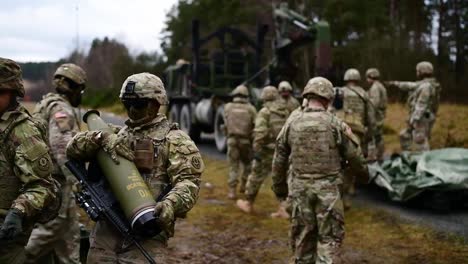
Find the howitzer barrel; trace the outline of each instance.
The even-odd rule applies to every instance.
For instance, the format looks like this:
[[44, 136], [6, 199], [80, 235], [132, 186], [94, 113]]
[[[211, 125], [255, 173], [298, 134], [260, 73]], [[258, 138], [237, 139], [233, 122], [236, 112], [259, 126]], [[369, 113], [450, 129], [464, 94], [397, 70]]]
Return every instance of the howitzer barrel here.
[[[142, 233], [149, 236], [156, 235], [150, 233], [158, 233], [156, 219], [153, 215], [156, 203], [148, 187], [138, 171], [134, 163], [121, 157], [117, 157], [120, 164], [116, 164], [109, 155], [100, 149], [96, 157], [99, 165], [110, 187], [112, 192], [119, 203], [122, 210], [129, 221], [133, 230], [138, 233]], [[90, 110], [83, 117], [90, 131], [95, 130], [103, 131], [113, 133], [112, 129], [99, 117], [99, 112], [95, 110]]]

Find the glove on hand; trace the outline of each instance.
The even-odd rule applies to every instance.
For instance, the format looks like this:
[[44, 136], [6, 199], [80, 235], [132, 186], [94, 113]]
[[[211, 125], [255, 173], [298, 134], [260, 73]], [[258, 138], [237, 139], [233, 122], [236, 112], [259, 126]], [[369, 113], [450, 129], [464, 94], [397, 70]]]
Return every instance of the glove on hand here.
[[174, 232], [174, 223], [175, 219], [174, 214], [174, 209], [171, 202], [166, 200], [157, 203], [155, 207], [154, 215], [157, 219], [157, 222], [161, 229], [165, 231], [170, 237], [172, 237]]
[[100, 145], [106, 153], [108, 153], [112, 160], [117, 164], [120, 164], [116, 156], [120, 156], [128, 160], [133, 161], [134, 159], [134, 153], [130, 148], [126, 146], [124, 142], [125, 138], [119, 135], [106, 132], [101, 133], [102, 140], [100, 141]]
[[10, 241], [17, 237], [18, 235], [22, 233], [22, 222], [24, 214], [18, 210], [16, 209], [10, 209], [7, 214], [3, 223], [0, 229], [0, 241]]

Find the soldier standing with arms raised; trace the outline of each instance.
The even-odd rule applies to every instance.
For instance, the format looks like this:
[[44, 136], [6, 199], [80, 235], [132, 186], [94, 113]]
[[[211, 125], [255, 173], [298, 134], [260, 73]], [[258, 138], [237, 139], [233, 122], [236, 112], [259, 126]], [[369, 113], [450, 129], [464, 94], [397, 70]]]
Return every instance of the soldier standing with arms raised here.
[[[244, 193], [248, 175], [251, 169], [252, 151], [253, 128], [255, 124], [256, 110], [254, 106], [249, 101], [249, 92], [246, 86], [240, 85], [233, 90], [231, 94], [233, 97], [233, 102], [226, 104], [224, 108], [224, 118], [226, 121], [226, 128], [228, 137], [227, 142], [228, 149], [227, 154], [229, 161], [230, 167], [228, 184], [229, 188], [228, 199], [236, 199], [237, 197], [236, 190], [240, 178], [240, 185], [239, 192]], [[241, 167], [242, 172], [238, 172]]]
[[378, 69], [374, 68], [371, 68], [366, 71], [366, 75], [367, 81], [371, 86], [368, 92], [370, 101], [374, 107], [375, 119], [375, 127], [373, 136], [373, 140], [375, 145], [375, 153], [369, 153], [369, 156], [372, 156], [372, 159], [375, 159], [379, 161], [383, 160], [384, 149], [383, 126], [386, 113], [387, 101], [387, 92], [385, 88], [380, 81], [380, 73]]
[[281, 81], [283, 82], [280, 82], [278, 87], [278, 91], [280, 95], [280, 101], [282, 101], [286, 106], [286, 107], [290, 113], [297, 109], [300, 105], [296, 98], [293, 97], [293, 91], [292, 87], [290, 83], [286, 81]]
[[272, 86], [268, 86], [262, 89], [261, 98], [263, 102], [263, 106], [257, 115], [255, 122], [253, 147], [254, 157], [252, 171], [248, 178], [245, 192], [246, 200], [238, 200], [237, 205], [241, 210], [247, 213], [251, 213], [254, 201], [263, 182], [267, 176], [271, 174], [271, 166], [274, 150], [274, 146], [276, 138], [284, 123], [288, 117], [289, 113], [284, 104], [278, 100], [279, 95], [277, 89]]
[[[346, 71], [344, 75], [345, 87], [339, 88], [342, 105], [342, 109], [336, 109], [336, 116], [346, 123], [351, 128], [353, 133], [357, 136], [362, 151], [365, 157], [367, 157], [367, 145], [371, 136], [374, 133], [375, 123], [374, 109], [366, 91], [358, 84], [361, 79], [360, 72], [356, 69], [351, 68]], [[350, 171], [346, 171], [344, 176], [343, 193], [343, 197], [346, 210], [351, 207], [351, 203], [350, 196], [355, 193], [355, 181], [356, 175]]]
[[20, 66], [12, 60], [0, 58], [0, 177], [0, 219], [1, 223], [0, 232], [0, 263], [17, 264], [25, 262], [25, 246], [35, 223], [46, 207], [57, 199], [52, 178], [51, 177], [52, 163], [45, 137], [45, 129], [31, 117], [25, 108], [18, 103], [17, 97], [24, 97], [25, 91], [22, 83]]
[[404, 91], [408, 91], [409, 94], [407, 102], [409, 110], [409, 116], [406, 128], [400, 132], [400, 143], [402, 150], [407, 151], [412, 150], [413, 146], [415, 151], [426, 151], [430, 149], [429, 141], [432, 128], [435, 122], [439, 104], [441, 87], [437, 80], [433, 77], [433, 66], [430, 62], [424, 61], [418, 63], [416, 66], [416, 74], [419, 81], [415, 82], [408, 82], [392, 81], [387, 83], [391, 86], [395, 86]]
[[[153, 238], [142, 241], [143, 245], [159, 263], [166, 263], [164, 249], [168, 239], [174, 235], [174, 225], [176, 218], [183, 217], [191, 210], [198, 198], [201, 173], [204, 169], [204, 164], [198, 149], [188, 135], [178, 129], [177, 125], [169, 123], [165, 116], [158, 113], [160, 107], [167, 104], [167, 95], [162, 81], [155, 75], [148, 73], [140, 73], [129, 76], [123, 84], [120, 94], [120, 98], [126, 109], [129, 117], [124, 128], [115, 128], [117, 134], [100, 131], [90, 131], [77, 134], [67, 146], [67, 156], [72, 159], [86, 161], [93, 159], [98, 151], [102, 149], [113, 157], [117, 154], [130, 160], [135, 159], [135, 164], [151, 191], [155, 200], [169, 187], [170, 191], [156, 204], [155, 215], [163, 232]], [[88, 263], [142, 263], [146, 261], [135, 246], [124, 246], [125, 242], [121, 236], [107, 223], [103, 221], [98, 221], [91, 235]]]
[[310, 80], [304, 89], [303, 96], [308, 99], [308, 103], [302, 111], [288, 118], [278, 137], [273, 162], [273, 190], [277, 198], [281, 201], [289, 199], [292, 207], [290, 239], [294, 263], [332, 263], [339, 259], [339, 250], [344, 238], [344, 212], [341, 194], [343, 164], [347, 163], [363, 181], [367, 181], [368, 177], [367, 165], [359, 146], [359, 142], [347, 125], [327, 111], [334, 95], [332, 84], [326, 79], [319, 76]]
[[56, 93], [48, 93], [37, 106], [34, 112], [34, 116], [45, 121], [48, 127], [49, 140], [52, 151], [54, 164], [53, 175], [61, 184], [62, 196], [62, 205], [58, 216], [54, 219], [46, 224], [37, 226], [33, 231], [26, 248], [28, 258], [27, 263], [36, 263], [39, 258], [53, 251], [59, 263], [79, 263], [79, 249], [80, 241], [79, 216], [72, 189], [76, 181], [75, 177], [71, 174], [65, 166], [66, 159], [66, 145], [80, 129], [79, 122], [79, 117], [75, 111], [74, 107], [78, 107], [81, 102], [81, 95], [85, 88], [86, 78], [86, 74], [84, 70], [75, 64], [68, 63], [60, 65], [54, 75], [53, 83]]

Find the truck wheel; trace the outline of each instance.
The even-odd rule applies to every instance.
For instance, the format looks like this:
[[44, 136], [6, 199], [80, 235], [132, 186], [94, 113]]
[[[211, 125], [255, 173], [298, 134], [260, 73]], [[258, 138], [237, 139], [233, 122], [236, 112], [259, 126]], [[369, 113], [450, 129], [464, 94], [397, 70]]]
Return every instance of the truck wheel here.
[[169, 113], [169, 121], [175, 123], [179, 123], [180, 121], [180, 113], [179, 106], [175, 104], [171, 106]]
[[182, 106], [180, 113], [180, 129], [189, 135], [193, 141], [197, 142], [200, 140], [200, 136], [201, 132], [199, 128], [196, 126], [197, 125], [192, 123], [192, 118], [189, 104], [186, 104]]
[[227, 139], [225, 134], [223, 128], [225, 124], [224, 115], [224, 105], [222, 105], [217, 108], [215, 116], [214, 129], [214, 134], [216, 146], [219, 152], [225, 153], [227, 149]]

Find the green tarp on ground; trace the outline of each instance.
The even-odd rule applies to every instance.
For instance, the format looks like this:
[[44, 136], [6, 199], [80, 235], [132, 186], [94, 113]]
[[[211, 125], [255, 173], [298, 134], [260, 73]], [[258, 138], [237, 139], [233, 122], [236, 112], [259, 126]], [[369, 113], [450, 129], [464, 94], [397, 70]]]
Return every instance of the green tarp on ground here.
[[425, 152], [421, 154], [414, 154], [407, 152], [397, 155], [393, 155], [390, 159], [385, 161], [380, 166], [376, 163], [369, 165], [369, 170], [375, 184], [387, 190], [391, 199], [395, 201], [407, 201], [421, 194], [424, 190], [441, 191], [468, 190], [468, 149], [458, 148], [448, 148]]

